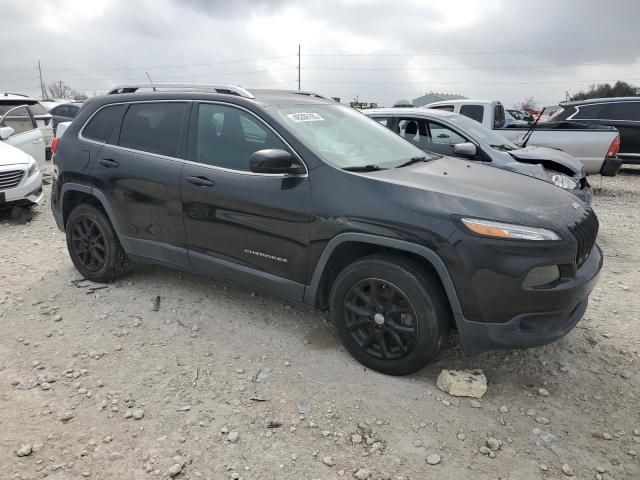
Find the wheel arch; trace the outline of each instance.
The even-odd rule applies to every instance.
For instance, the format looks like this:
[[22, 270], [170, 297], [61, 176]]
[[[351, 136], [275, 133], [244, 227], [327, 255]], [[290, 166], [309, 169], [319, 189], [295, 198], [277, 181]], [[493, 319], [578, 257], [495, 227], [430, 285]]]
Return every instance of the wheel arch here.
[[315, 267], [311, 282], [305, 289], [304, 302], [318, 308], [325, 308], [332, 282], [342, 268], [358, 258], [371, 254], [383, 252], [405, 255], [417, 260], [438, 278], [444, 290], [452, 312], [455, 318], [463, 312], [452, 279], [446, 266], [443, 261], [436, 252], [427, 247], [413, 243], [397, 239], [361, 233], [344, 233], [338, 235], [330, 240], [323, 251]]
[[60, 196], [61, 200], [62, 224], [65, 229], [69, 215], [76, 206], [82, 203], [88, 203], [102, 210], [108, 218], [117, 234], [118, 230], [117, 226], [114, 222], [114, 217], [105, 196], [99, 191], [87, 185], [74, 183], [65, 183], [62, 188]]

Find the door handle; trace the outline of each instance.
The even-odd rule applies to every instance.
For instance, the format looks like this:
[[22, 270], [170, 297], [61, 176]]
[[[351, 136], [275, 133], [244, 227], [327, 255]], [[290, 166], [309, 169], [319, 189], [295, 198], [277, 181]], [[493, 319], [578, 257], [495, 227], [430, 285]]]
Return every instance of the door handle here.
[[119, 166], [119, 162], [116, 161], [112, 159], [106, 158], [104, 158], [99, 161], [101, 165], [107, 168], [116, 168]]
[[207, 178], [202, 176], [189, 176], [191, 177], [187, 177], [187, 181], [192, 184], [201, 187], [205, 187], [214, 186], [215, 184], [214, 182]]
[[33, 144], [37, 144], [42, 142], [42, 139], [36, 139], [32, 141]]

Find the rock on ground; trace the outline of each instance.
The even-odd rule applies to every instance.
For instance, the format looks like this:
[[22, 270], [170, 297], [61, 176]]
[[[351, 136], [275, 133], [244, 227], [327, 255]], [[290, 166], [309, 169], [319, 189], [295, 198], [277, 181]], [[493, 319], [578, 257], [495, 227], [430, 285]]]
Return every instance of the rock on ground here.
[[458, 396], [480, 398], [487, 392], [487, 379], [481, 370], [448, 370], [444, 369], [439, 375], [437, 379], [437, 387], [441, 390], [453, 396]]

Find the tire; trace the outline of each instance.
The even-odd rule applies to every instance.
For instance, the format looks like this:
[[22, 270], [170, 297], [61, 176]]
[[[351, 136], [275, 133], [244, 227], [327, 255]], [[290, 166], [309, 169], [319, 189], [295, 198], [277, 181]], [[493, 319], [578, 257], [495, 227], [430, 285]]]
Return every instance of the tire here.
[[128, 265], [128, 259], [107, 216], [100, 210], [92, 205], [84, 204], [74, 208], [70, 214], [66, 226], [66, 237], [68, 250], [72, 261], [77, 270], [87, 279], [99, 283], [110, 283], [124, 272]]
[[448, 332], [451, 314], [447, 299], [439, 281], [417, 263], [403, 257], [375, 255], [361, 259], [344, 268], [333, 283], [329, 299], [330, 314], [333, 320], [338, 337], [347, 350], [361, 363], [371, 369], [390, 375], [407, 375], [420, 370], [434, 359], [442, 346]]

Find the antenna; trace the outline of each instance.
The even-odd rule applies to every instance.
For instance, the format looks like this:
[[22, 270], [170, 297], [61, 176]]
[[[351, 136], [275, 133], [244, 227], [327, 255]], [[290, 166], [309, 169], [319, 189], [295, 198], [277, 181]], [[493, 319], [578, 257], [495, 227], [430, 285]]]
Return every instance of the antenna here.
[[[153, 82], [148, 72], [146, 70], [145, 73], [151, 85], [153, 85]], [[156, 90], [156, 89], [154, 86], [153, 89], [154, 93]]]

